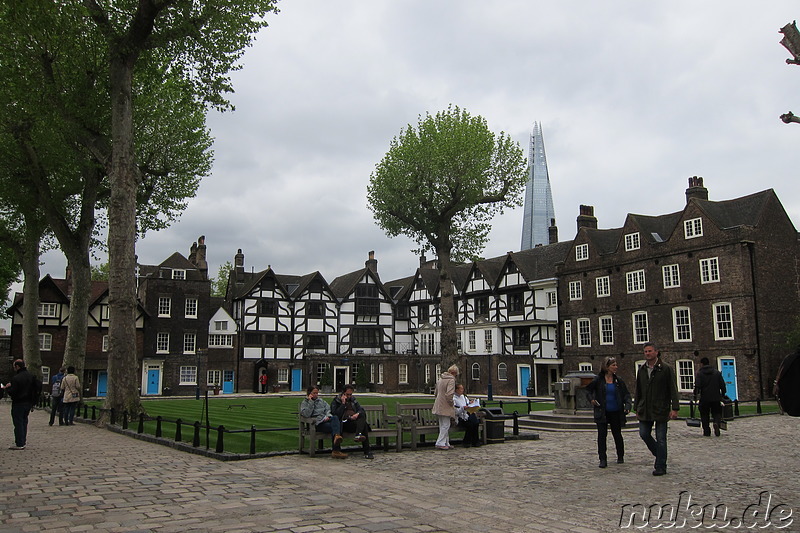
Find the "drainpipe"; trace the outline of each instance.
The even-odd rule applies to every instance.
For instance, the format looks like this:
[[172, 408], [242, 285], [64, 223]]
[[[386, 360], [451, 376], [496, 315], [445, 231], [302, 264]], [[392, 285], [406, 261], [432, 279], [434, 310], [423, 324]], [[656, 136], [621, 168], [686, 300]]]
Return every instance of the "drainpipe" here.
[[756, 356], [758, 368], [759, 392], [759, 399], [763, 400], [764, 396], [763, 392], [764, 388], [761, 349], [760, 331], [759, 322], [759, 309], [757, 300], [756, 277], [754, 241], [742, 241], [747, 247], [750, 261], [751, 279], [754, 308], [754, 321], [756, 337]]

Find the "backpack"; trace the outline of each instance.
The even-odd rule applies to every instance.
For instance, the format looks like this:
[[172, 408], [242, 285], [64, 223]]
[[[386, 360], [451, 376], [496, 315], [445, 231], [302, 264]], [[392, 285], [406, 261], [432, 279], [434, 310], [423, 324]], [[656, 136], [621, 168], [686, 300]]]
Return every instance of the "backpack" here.
[[51, 397], [56, 398], [57, 398], [61, 397], [62, 393], [61, 386], [61, 381], [60, 379], [58, 380], [53, 382], [52, 388], [51, 391]]

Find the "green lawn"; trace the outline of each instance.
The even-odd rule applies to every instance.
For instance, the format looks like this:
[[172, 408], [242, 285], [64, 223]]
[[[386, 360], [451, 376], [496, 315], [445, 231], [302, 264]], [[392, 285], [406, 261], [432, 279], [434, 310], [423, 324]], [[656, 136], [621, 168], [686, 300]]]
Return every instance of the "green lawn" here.
[[[216, 449], [217, 427], [221, 425], [227, 430], [247, 430], [246, 432], [224, 433], [224, 451], [235, 453], [249, 453], [252, 425], [257, 428], [255, 448], [257, 453], [293, 450], [298, 448], [298, 411], [302, 396], [287, 397], [266, 396], [230, 398], [210, 397], [208, 403], [208, 422], [213, 429], [209, 432], [208, 449]], [[206, 447], [204, 400], [191, 398], [160, 398], [143, 401], [143, 406], [150, 418], [162, 417], [162, 436], [173, 439], [176, 434], [176, 420], [181, 419], [181, 441], [192, 443], [195, 421], [201, 421], [200, 442], [202, 448]], [[394, 414], [396, 403], [433, 402], [433, 396], [402, 397], [358, 395], [358, 401], [363, 404], [386, 404], [389, 415]], [[518, 402], [504, 402], [503, 411], [509, 414], [516, 410], [521, 413], [527, 412], [527, 401], [523, 399]], [[153, 436], [156, 432], [156, 420], [144, 422], [144, 432]], [[534, 409], [553, 409], [553, 403], [531, 403]], [[129, 421], [129, 429], [137, 430], [138, 419]], [[90, 406], [102, 406], [102, 400], [86, 402]], [[329, 403], [333, 395], [320, 395]], [[499, 402], [488, 402], [488, 406], [497, 407]], [[292, 428], [281, 430], [270, 430], [274, 428]]]

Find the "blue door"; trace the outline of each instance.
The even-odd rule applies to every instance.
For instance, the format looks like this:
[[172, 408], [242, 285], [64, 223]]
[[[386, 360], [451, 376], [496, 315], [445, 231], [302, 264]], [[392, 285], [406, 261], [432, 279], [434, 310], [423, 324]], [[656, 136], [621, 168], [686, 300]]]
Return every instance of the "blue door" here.
[[147, 379], [147, 385], [146, 394], [150, 394], [155, 395], [160, 393], [159, 386], [159, 381], [160, 371], [157, 369], [148, 370]]
[[518, 394], [524, 397], [527, 393], [526, 390], [530, 381], [531, 370], [530, 367], [524, 366], [519, 368], [519, 375]]
[[224, 370], [222, 377], [222, 394], [232, 394], [234, 391], [234, 370]]
[[302, 369], [292, 369], [292, 376], [291, 391], [303, 391], [302, 378]]
[[107, 371], [99, 371], [97, 379], [97, 397], [105, 397], [107, 394]]
[[732, 400], [737, 400], [738, 396], [735, 361], [734, 359], [720, 359], [721, 367], [721, 373], [726, 385], [726, 395]]

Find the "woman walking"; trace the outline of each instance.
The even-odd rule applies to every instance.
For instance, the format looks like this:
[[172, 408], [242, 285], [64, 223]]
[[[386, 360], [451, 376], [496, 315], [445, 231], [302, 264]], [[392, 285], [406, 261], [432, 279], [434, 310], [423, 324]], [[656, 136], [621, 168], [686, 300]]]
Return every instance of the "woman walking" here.
[[63, 392], [62, 398], [62, 404], [63, 416], [65, 425], [74, 425], [73, 419], [77, 405], [81, 398], [80, 385], [79, 379], [75, 374], [75, 369], [72, 365], [67, 368], [67, 375], [61, 380], [61, 388]]
[[436, 396], [433, 408], [432, 413], [438, 417], [439, 425], [439, 434], [436, 444], [436, 448], [440, 450], [449, 450], [453, 448], [449, 442], [449, 431], [452, 419], [456, 416], [454, 407], [455, 379], [459, 372], [457, 365], [452, 365], [442, 375], [436, 386]]
[[607, 468], [607, 447], [606, 443], [608, 428], [610, 427], [614, 439], [617, 456], [617, 463], [624, 463], [624, 443], [621, 431], [626, 422], [626, 417], [632, 406], [631, 396], [624, 382], [617, 375], [618, 364], [614, 357], [607, 357], [601, 370], [587, 388], [589, 402], [594, 406], [594, 418], [598, 431], [597, 442], [600, 468]]

